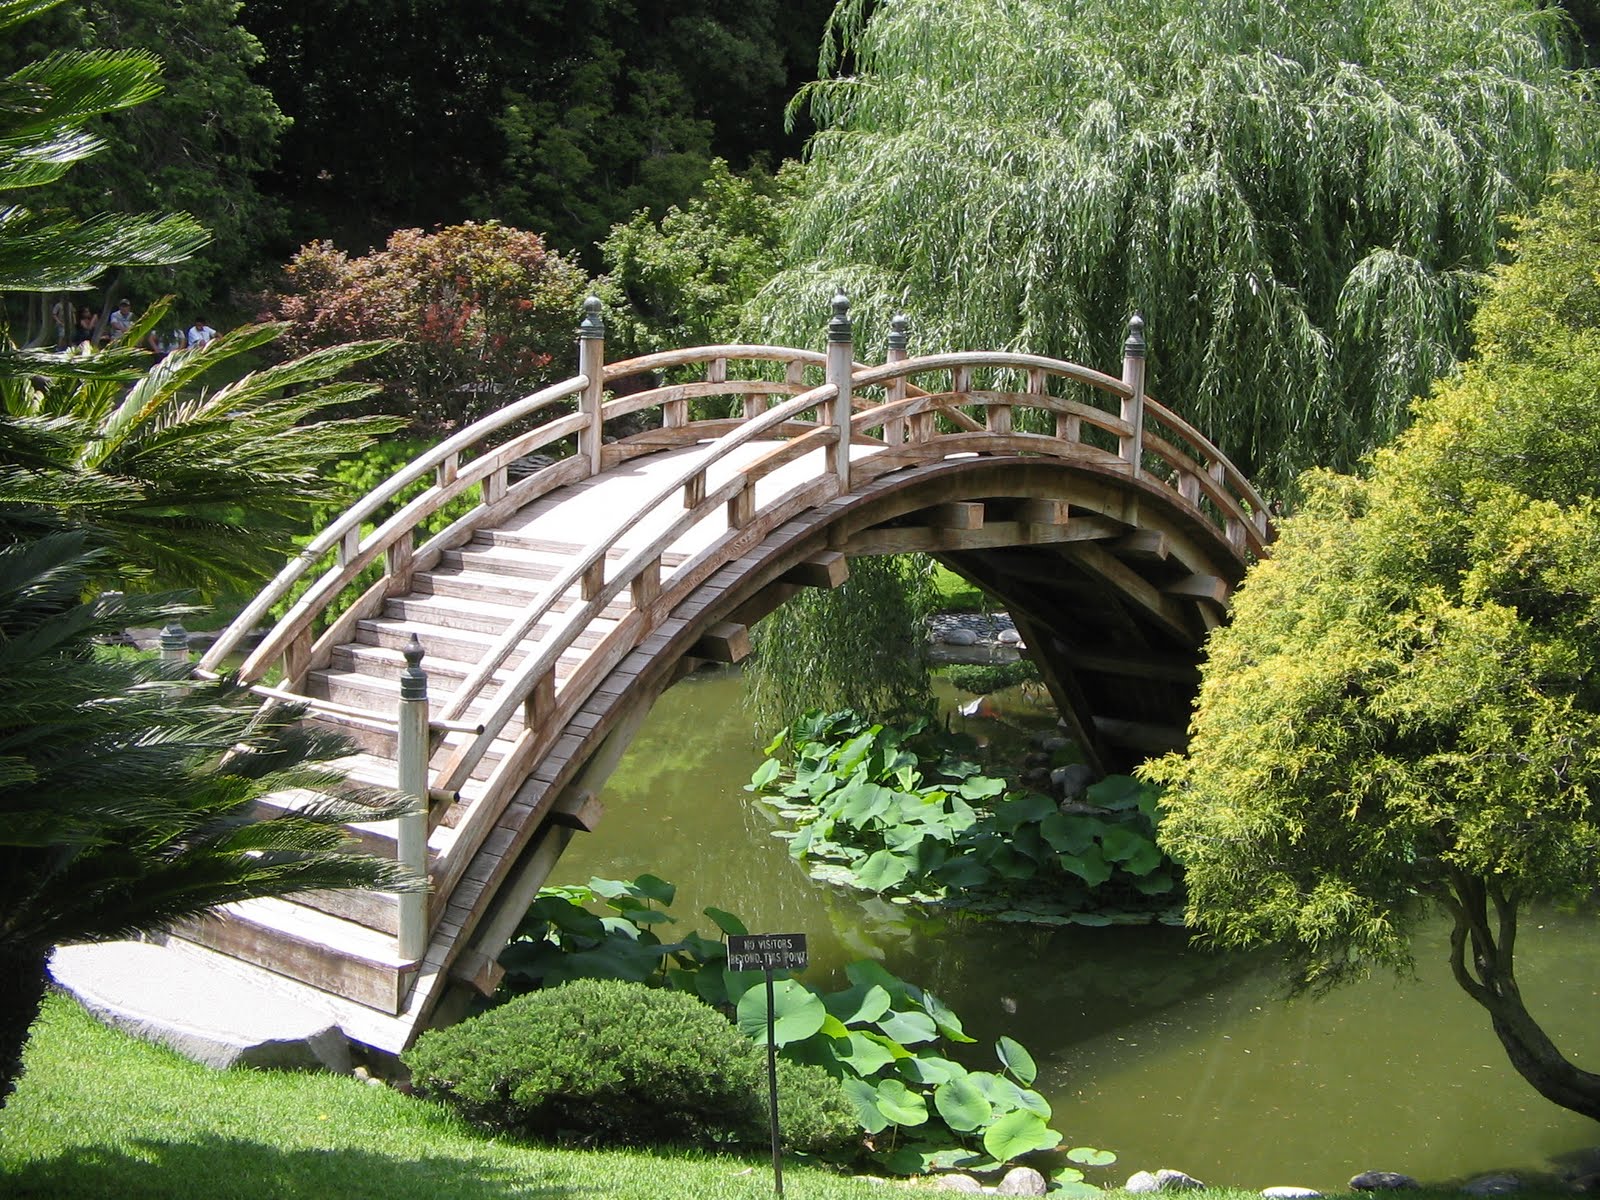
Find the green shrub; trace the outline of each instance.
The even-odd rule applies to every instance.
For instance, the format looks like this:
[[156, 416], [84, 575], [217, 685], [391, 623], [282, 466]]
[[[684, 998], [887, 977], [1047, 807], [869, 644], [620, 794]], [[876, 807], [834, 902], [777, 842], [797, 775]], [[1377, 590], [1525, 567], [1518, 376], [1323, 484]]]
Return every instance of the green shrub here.
[[[859, 1148], [862, 1132], [855, 1111], [844, 1094], [839, 1081], [823, 1067], [780, 1058], [777, 1064], [779, 1123], [782, 1142], [788, 1149], [826, 1155], [846, 1154]], [[758, 1059], [766, 1057], [764, 1047], [756, 1046]]]
[[[419, 1091], [447, 1102], [475, 1122], [518, 1136], [599, 1144], [763, 1142], [768, 1137], [763, 1052], [714, 1009], [691, 996], [622, 981], [586, 979], [526, 995], [451, 1028], [427, 1033], [403, 1056]], [[785, 1074], [793, 1094], [782, 1108], [792, 1148], [806, 1150], [838, 1146], [848, 1110], [836, 1083], [820, 1072]]]
[[1037, 665], [1029, 659], [1019, 659], [1014, 661], [988, 664], [951, 664], [940, 671], [956, 688], [977, 695], [993, 693], [1021, 683], [1038, 681], [1040, 677]]

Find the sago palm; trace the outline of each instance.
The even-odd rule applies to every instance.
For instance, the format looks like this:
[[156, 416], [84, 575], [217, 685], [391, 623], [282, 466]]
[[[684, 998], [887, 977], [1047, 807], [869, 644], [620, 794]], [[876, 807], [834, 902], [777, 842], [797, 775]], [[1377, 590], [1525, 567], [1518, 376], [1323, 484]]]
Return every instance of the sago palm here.
[[82, 531], [39, 532], [31, 521], [13, 541], [13, 528], [0, 518], [0, 1104], [9, 1093], [44, 985], [46, 956], [57, 942], [108, 939], [155, 928], [220, 903], [315, 888], [380, 887], [393, 890], [419, 886], [390, 862], [346, 851], [342, 822], [397, 817], [405, 804], [373, 797], [332, 798], [291, 815], [255, 820], [255, 801], [270, 792], [299, 787], [329, 796], [338, 781], [321, 763], [345, 751], [340, 742], [299, 725], [290, 707], [263, 711], [233, 684], [183, 679], [153, 660], [109, 652], [96, 641], [131, 624], [165, 621], [187, 610], [164, 597], [83, 599], [98, 558]]

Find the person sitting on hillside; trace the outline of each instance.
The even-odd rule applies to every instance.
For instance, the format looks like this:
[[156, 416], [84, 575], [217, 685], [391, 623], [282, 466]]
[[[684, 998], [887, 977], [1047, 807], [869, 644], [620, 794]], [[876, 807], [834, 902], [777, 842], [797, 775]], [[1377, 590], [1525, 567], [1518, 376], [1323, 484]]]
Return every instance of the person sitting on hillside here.
[[115, 339], [119, 339], [126, 335], [131, 327], [134, 319], [129, 298], [120, 300], [118, 306], [109, 316], [107, 324], [110, 335]]
[[217, 332], [207, 324], [204, 316], [198, 316], [186, 335], [188, 348], [204, 347], [209, 344], [211, 340], [217, 336]]

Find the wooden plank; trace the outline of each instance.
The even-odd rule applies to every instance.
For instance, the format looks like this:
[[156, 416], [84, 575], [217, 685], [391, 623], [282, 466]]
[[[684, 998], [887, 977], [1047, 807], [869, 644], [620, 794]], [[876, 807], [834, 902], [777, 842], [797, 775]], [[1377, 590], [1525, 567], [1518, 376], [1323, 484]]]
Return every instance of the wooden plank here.
[[1163, 630], [1186, 643], [1196, 642], [1197, 637], [1176, 600], [1164, 595], [1152, 584], [1107, 551], [1095, 545], [1077, 544], [1062, 547], [1061, 553], [1118, 591]]
[[732, 622], [720, 622], [709, 627], [688, 652], [696, 657], [713, 662], [734, 664], [744, 661], [752, 653], [748, 626]]
[[1016, 507], [1013, 519], [1021, 524], [1051, 527], [1066, 526], [1070, 518], [1069, 506], [1067, 500], [1057, 499], [1030, 499], [1020, 502]]
[[848, 557], [837, 550], [822, 550], [790, 568], [780, 576], [780, 581], [801, 586], [828, 589], [836, 588], [845, 582], [849, 575]]
[[1200, 682], [1200, 671], [1196, 664], [1173, 658], [1159, 658], [1126, 654], [1098, 654], [1066, 649], [1061, 652], [1064, 660], [1073, 670], [1113, 675], [1129, 678], [1189, 684]]
[[1169, 595], [1187, 597], [1209, 601], [1219, 606], [1226, 606], [1232, 590], [1226, 581], [1214, 575], [1198, 574], [1190, 574], [1180, 579], [1163, 584], [1160, 590]]
[[1157, 564], [1167, 562], [1171, 552], [1166, 534], [1156, 530], [1142, 529], [1128, 534], [1107, 546], [1117, 556], [1126, 560], [1130, 559], [1149, 564]]
[[486, 997], [493, 997], [505, 973], [505, 969], [493, 958], [479, 951], [469, 948], [460, 953], [448, 972], [449, 978], [454, 982], [462, 983]]
[[1123, 523], [1109, 516], [1071, 516], [1064, 524], [1054, 525], [1007, 521], [988, 522], [980, 529], [936, 529], [924, 527], [895, 527], [866, 529], [850, 536], [845, 541], [844, 550], [850, 557], [905, 553], [917, 551], [931, 553], [1002, 548], [1013, 546], [1049, 545], [1102, 540], [1119, 536], [1126, 531]]
[[594, 832], [604, 814], [604, 805], [593, 791], [586, 788], [577, 790], [569, 789], [551, 806], [549, 820], [554, 824], [584, 832]]
[[952, 502], [938, 505], [921, 511], [912, 519], [931, 528], [948, 529], [978, 529], [983, 527], [985, 519], [985, 505], [980, 502]]

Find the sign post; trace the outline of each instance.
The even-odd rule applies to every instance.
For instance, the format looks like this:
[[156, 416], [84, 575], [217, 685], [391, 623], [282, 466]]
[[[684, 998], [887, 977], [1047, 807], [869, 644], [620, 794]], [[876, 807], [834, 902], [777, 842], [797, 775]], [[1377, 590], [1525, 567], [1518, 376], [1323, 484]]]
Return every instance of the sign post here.
[[765, 978], [767, 1026], [769, 1110], [775, 1190], [776, 1197], [782, 1198], [781, 1148], [777, 1101], [774, 983], [773, 970], [801, 970], [807, 966], [806, 936], [802, 934], [730, 935], [728, 939], [728, 968], [732, 971], [763, 970]]

